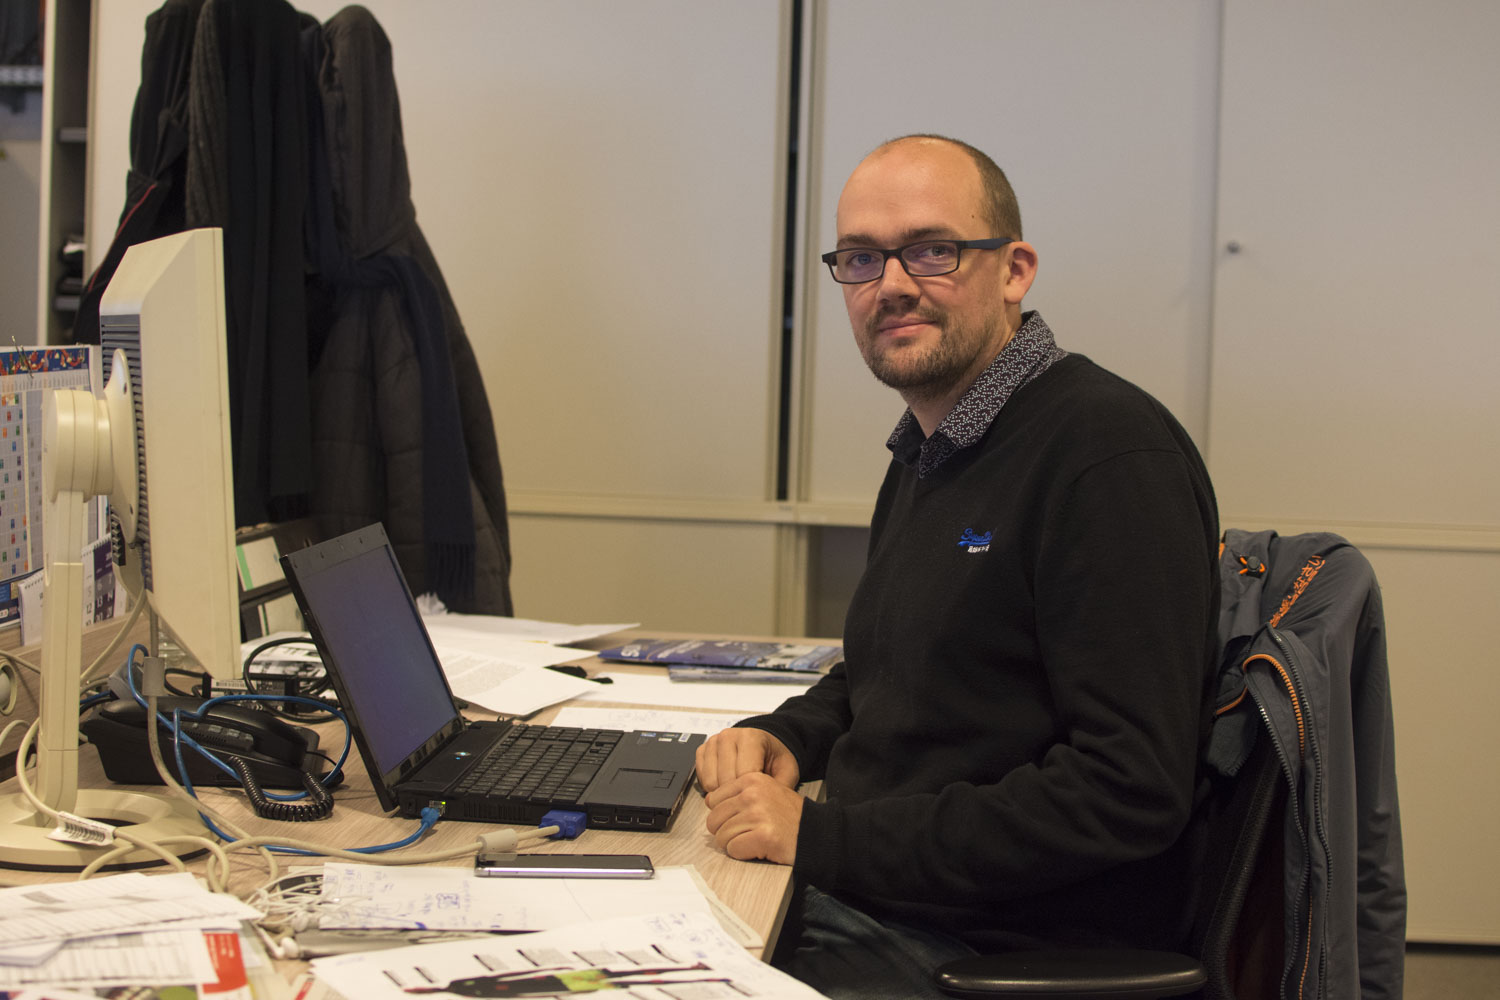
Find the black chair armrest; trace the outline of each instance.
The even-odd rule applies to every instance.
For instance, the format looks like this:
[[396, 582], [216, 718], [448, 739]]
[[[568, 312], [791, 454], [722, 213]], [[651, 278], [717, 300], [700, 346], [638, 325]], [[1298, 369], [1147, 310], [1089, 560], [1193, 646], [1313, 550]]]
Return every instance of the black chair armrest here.
[[1063, 949], [1013, 952], [960, 959], [941, 966], [935, 973], [937, 985], [947, 995], [960, 998], [1046, 998], [1050, 1000], [1145, 1000], [1181, 996], [1202, 989], [1207, 979], [1203, 966], [1190, 956], [1169, 952], [1121, 949]]

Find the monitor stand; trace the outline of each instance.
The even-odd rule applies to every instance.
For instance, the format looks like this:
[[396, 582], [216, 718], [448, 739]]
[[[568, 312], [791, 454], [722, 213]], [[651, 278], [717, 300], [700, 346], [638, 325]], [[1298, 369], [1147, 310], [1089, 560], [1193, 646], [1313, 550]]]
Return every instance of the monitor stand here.
[[[209, 834], [192, 809], [160, 794], [122, 789], [81, 789], [77, 794], [75, 807], [70, 812], [126, 829], [133, 836], [160, 843], [169, 853], [182, 859], [203, 854], [206, 848], [181, 841], [186, 837], [203, 838]], [[56, 826], [19, 792], [0, 803], [0, 868], [48, 871], [79, 871], [106, 853], [109, 848], [92, 847], [48, 838], [47, 834]], [[104, 866], [108, 871], [165, 864], [165, 858], [154, 852], [138, 848]]]
[[[202, 853], [206, 830], [190, 803], [160, 793], [117, 789], [79, 790], [77, 780], [82, 639], [83, 574], [82, 553], [85, 498], [110, 491], [115, 476], [106, 404], [85, 391], [55, 390], [45, 396], [43, 416], [43, 482], [45, 550], [42, 667], [40, 685], [35, 794], [48, 808], [123, 827], [131, 834], [160, 843], [167, 853], [181, 858]], [[47, 834], [57, 826], [51, 815], [39, 809], [21, 792], [0, 805], [0, 867], [62, 871], [78, 871], [115, 849], [115, 845], [93, 846], [53, 839]], [[166, 863], [160, 854], [139, 848], [110, 863], [109, 868]], [[24, 756], [17, 752], [17, 780], [24, 779]]]

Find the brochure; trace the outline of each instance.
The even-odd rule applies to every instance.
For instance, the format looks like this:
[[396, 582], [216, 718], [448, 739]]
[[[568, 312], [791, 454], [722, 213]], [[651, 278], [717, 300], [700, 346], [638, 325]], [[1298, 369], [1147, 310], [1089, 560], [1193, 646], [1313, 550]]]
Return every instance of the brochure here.
[[605, 660], [656, 664], [823, 673], [842, 660], [842, 647], [837, 645], [816, 645], [770, 642], [688, 639], [662, 639], [642, 638], [598, 652], [598, 656]]

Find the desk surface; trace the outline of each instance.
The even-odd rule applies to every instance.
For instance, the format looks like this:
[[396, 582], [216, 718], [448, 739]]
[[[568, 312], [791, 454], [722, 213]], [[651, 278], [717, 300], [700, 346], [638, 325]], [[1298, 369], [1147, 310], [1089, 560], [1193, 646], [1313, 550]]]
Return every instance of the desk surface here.
[[[649, 855], [657, 866], [692, 865], [724, 903], [770, 944], [776, 940], [790, 895], [791, 869], [779, 864], [733, 860], [716, 848], [705, 828], [706, 810], [702, 795], [691, 789], [671, 829], [664, 833], [589, 830], [575, 841], [544, 841], [525, 850], [558, 853], [639, 853]], [[255, 835], [283, 834], [292, 838], [348, 847], [390, 842], [411, 834], [417, 822], [383, 813], [358, 754], [352, 749], [345, 784], [335, 792], [335, 811], [329, 819], [312, 823], [276, 822], [255, 817], [238, 790], [211, 788], [198, 791], [203, 800]], [[490, 824], [440, 821], [411, 851], [424, 853], [471, 842]], [[264, 860], [247, 852], [235, 853], [229, 888], [243, 897], [269, 877]], [[94, 747], [85, 745], [80, 752], [80, 787], [108, 787]], [[56, 880], [69, 877], [0, 869], [0, 883], [11, 884]], [[591, 672], [605, 665], [590, 656], [576, 661]], [[632, 670], [648, 672], [658, 668], [608, 664], [609, 671]], [[299, 971], [300, 963], [277, 963], [285, 975]], [[0, 786], [0, 794], [14, 793], [13, 779]], [[547, 722], [556, 709], [539, 712], [536, 721]], [[468, 866], [469, 859], [456, 859], [446, 864]], [[283, 865], [300, 863], [283, 859]]]

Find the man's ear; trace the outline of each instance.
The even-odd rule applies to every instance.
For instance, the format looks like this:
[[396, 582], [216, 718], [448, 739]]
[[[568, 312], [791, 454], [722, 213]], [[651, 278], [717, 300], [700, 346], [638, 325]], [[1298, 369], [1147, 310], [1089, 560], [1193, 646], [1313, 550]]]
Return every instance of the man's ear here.
[[1038, 263], [1035, 249], [1028, 243], [1019, 241], [1006, 246], [1005, 272], [1002, 278], [1002, 293], [1005, 301], [1009, 304], [1016, 305], [1020, 303], [1029, 289], [1036, 275]]

